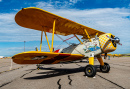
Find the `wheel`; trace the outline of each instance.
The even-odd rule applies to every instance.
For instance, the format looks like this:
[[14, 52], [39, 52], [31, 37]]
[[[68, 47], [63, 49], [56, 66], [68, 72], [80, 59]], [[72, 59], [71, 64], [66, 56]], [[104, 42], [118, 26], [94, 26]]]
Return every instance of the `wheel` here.
[[41, 69], [39, 68], [41, 67], [37, 67], [37, 70]]
[[38, 71], [39, 69], [41, 68], [37, 66]]
[[38, 64], [36, 65], [38, 70], [40, 69], [40, 65]]
[[101, 66], [100, 64], [100, 70], [104, 73], [108, 73], [110, 71], [110, 67], [108, 63], [104, 63], [104, 66]]
[[86, 76], [90, 77], [94, 77], [96, 74], [96, 70], [94, 66], [92, 65], [88, 65], [86, 66], [84, 71]]

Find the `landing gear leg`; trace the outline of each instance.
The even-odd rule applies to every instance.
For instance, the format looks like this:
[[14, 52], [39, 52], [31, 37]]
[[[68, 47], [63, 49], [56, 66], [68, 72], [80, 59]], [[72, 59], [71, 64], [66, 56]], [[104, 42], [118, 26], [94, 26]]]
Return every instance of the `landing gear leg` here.
[[101, 56], [98, 56], [97, 58], [100, 64], [100, 68], [101, 72], [106, 73], [108, 73], [110, 71], [110, 67], [108, 63], [104, 63]]
[[86, 66], [84, 70], [86, 76], [90, 77], [94, 77], [96, 74], [96, 68], [92, 65], [94, 65], [94, 53], [92, 53], [89, 58], [89, 65]]

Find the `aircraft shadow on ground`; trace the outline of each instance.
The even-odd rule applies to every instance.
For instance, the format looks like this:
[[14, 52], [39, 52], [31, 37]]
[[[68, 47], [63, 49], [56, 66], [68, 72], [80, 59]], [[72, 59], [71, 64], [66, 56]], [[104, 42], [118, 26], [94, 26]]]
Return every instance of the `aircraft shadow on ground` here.
[[[84, 72], [84, 68], [86, 67], [73, 68], [71, 69], [63, 68], [55, 68], [53, 67], [49, 68], [39, 68], [42, 70], [51, 70], [47, 72], [40, 72], [36, 74], [39, 74], [39, 76], [27, 77], [23, 79], [31, 80], [40, 79], [44, 79], [54, 77], [65, 75], [71, 74], [75, 73]], [[95, 65], [95, 67], [97, 70], [97, 72], [100, 72], [99, 67], [98, 65]], [[84, 74], [83, 76], [85, 76]], [[42, 75], [41, 76], [41, 74], [42, 74]]]

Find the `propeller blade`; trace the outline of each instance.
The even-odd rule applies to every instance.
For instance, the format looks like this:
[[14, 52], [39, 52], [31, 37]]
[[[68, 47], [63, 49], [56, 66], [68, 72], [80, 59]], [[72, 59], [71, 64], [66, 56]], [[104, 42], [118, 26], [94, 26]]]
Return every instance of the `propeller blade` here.
[[105, 36], [112, 40], [116, 43], [122, 46], [122, 44], [118, 42], [120, 42], [120, 39], [117, 37], [114, 38], [114, 39], [110, 37], [107, 35]]
[[122, 44], [120, 43], [116, 43], [118, 44], [122, 46]]
[[112, 38], [107, 35], [105, 36], [112, 40], [116, 40]]

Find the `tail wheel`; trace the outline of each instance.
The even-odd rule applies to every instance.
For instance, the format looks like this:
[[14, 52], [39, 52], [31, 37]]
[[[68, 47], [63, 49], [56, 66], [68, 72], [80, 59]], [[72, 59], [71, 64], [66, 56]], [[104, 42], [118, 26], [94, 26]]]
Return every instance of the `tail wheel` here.
[[38, 70], [41, 68], [37, 67], [37, 71]]
[[38, 70], [40, 69], [40, 65], [38, 64], [36, 65]]
[[86, 66], [84, 71], [86, 76], [90, 77], [94, 77], [96, 74], [96, 70], [94, 66], [92, 65], [88, 65]]
[[101, 66], [100, 64], [100, 70], [104, 73], [108, 73], [110, 71], [110, 67], [108, 63], [104, 63], [104, 66]]

